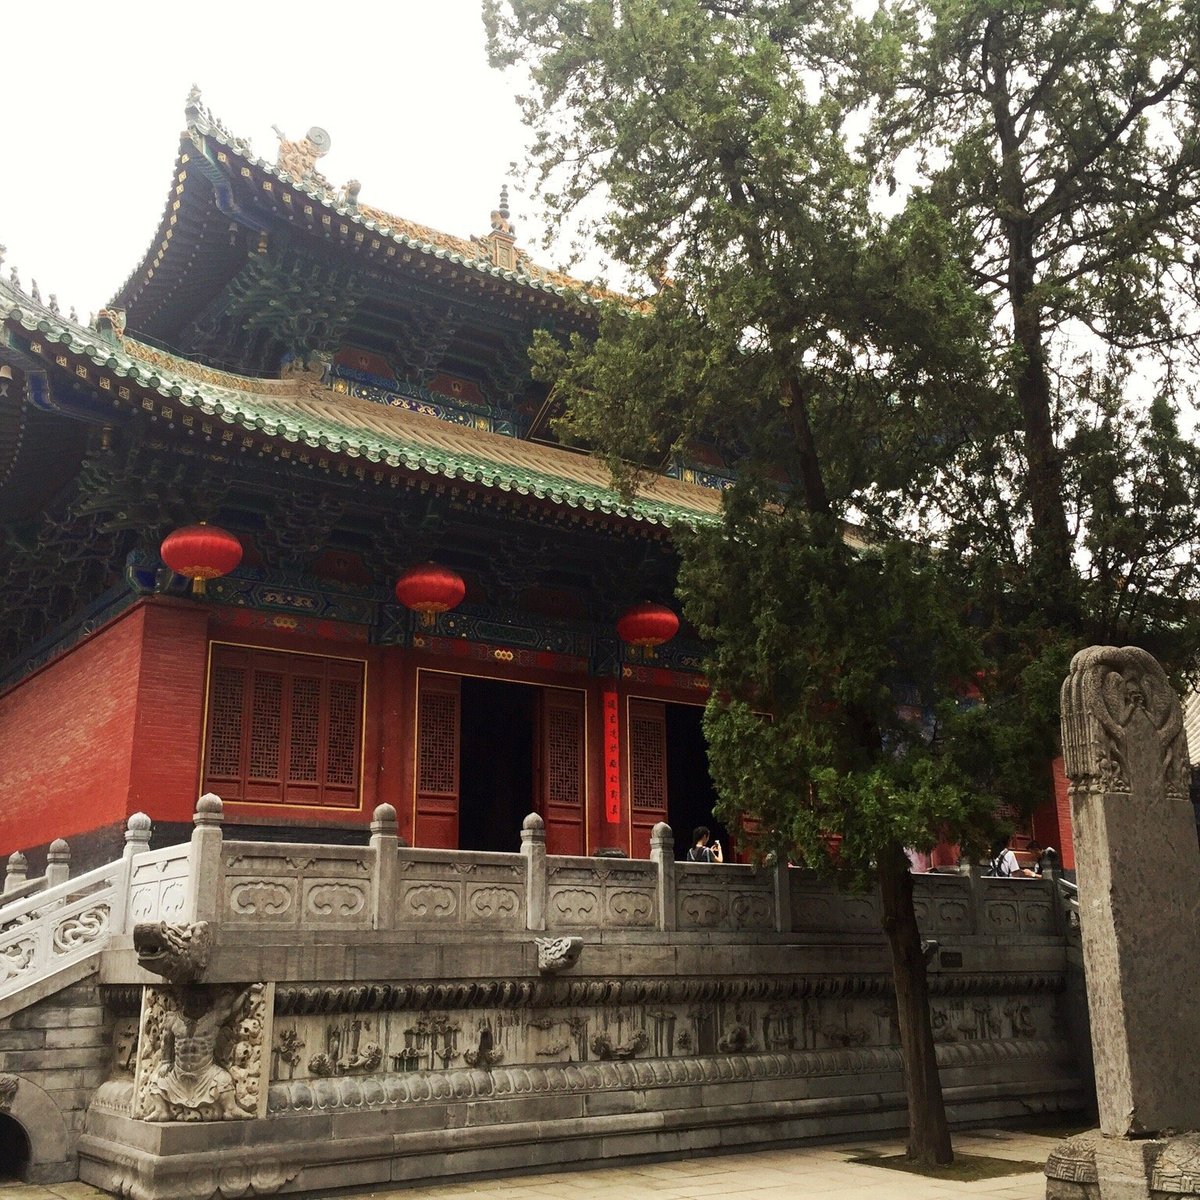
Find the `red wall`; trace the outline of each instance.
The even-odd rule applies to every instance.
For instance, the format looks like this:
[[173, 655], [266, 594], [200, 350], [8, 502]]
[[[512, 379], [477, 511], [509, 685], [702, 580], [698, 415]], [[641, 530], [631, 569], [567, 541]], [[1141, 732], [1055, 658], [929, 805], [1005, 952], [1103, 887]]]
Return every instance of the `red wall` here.
[[1061, 865], [1064, 869], [1073, 870], [1075, 866], [1070, 805], [1067, 780], [1062, 757], [1056, 757], [1052, 764], [1054, 798], [1036, 811], [1033, 817], [1033, 836], [1044, 846], [1052, 846], [1059, 852]]
[[167, 599], [151, 599], [138, 604], [0, 697], [0, 854], [123, 823], [132, 812], [143, 810], [156, 821], [190, 821], [197, 793], [198, 755], [205, 682], [207, 610]]
[[134, 728], [132, 763], [126, 812], [144, 811], [155, 821], [191, 822], [199, 792], [199, 755], [206, 685], [208, 609], [197, 605], [157, 601], [144, 607], [144, 631]]
[[0, 854], [125, 821], [127, 807], [145, 606], [137, 606], [0, 697]]

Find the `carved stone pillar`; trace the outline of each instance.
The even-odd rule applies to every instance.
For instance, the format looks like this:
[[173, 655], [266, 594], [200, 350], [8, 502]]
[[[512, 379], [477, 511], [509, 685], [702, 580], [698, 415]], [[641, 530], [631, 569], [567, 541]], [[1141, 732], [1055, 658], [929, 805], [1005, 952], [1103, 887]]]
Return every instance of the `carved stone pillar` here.
[[668, 824], [659, 821], [652, 829], [650, 856], [657, 866], [658, 928], [667, 931], [676, 929], [676, 886], [673, 832]]
[[184, 918], [194, 921], [218, 921], [221, 901], [222, 840], [223, 805], [219, 797], [211, 793], [203, 796], [197, 802], [190, 848], [189, 891]]
[[1160, 1131], [1200, 1127], [1200, 1079], [1191, 1050], [1200, 1044], [1200, 1007], [1191, 1002], [1200, 978], [1200, 853], [1189, 795], [1189, 761], [1180, 705], [1157, 661], [1138, 648], [1093, 647], [1076, 654], [1062, 690], [1062, 726], [1066, 772], [1069, 778], [1078, 877], [1084, 960], [1089, 998], [1101, 1132], [1109, 1138], [1151, 1135]]
[[398, 873], [397, 850], [399, 842], [396, 810], [391, 804], [380, 804], [374, 811], [370, 829], [370, 845], [373, 852], [372, 905], [373, 928], [380, 930], [394, 928], [394, 908], [397, 897], [397, 883]]
[[527, 868], [526, 888], [527, 926], [528, 930], [544, 930], [546, 926], [546, 904], [548, 880], [546, 857], [546, 838], [544, 821], [537, 813], [530, 813], [522, 823], [520, 852], [526, 858]]

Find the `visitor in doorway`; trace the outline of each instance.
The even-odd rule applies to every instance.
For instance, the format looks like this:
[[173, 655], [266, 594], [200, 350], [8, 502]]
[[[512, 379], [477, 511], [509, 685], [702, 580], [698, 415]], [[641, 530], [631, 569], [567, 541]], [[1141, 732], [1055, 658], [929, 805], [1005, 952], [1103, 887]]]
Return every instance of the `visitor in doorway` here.
[[1006, 835], [993, 842], [987, 874], [998, 877], [1036, 877], [1036, 873], [1032, 870], [1020, 866], [1015, 854], [1009, 846], [1009, 837]]
[[689, 850], [687, 856], [688, 861], [696, 862], [723, 863], [723, 855], [720, 842], [716, 841], [709, 845], [711, 834], [707, 827], [699, 826], [693, 830], [693, 845]]
[[1041, 877], [1043, 868], [1042, 857], [1043, 853], [1043, 849], [1040, 843], [1035, 840], [1031, 840], [1026, 847], [1026, 851], [1031, 857], [1027, 873], [1035, 877]]

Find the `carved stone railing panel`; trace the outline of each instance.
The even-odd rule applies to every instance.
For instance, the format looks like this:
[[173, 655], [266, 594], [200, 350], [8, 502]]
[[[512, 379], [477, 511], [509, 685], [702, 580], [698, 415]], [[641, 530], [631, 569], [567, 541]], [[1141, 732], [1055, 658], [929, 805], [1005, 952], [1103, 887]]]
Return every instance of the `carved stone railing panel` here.
[[656, 927], [657, 899], [657, 868], [655, 863], [637, 860], [560, 856], [547, 858], [546, 929], [590, 928], [595, 929], [652, 929]]
[[839, 891], [831, 884], [805, 871], [794, 870], [789, 873], [790, 895], [793, 931], [824, 930], [878, 935], [880, 931], [879, 901], [876, 894], [859, 894]]
[[178, 921], [184, 916], [189, 897], [189, 847], [187, 843], [138, 854], [133, 860], [130, 875], [130, 922], [135, 923], [161, 920]]
[[394, 928], [419, 928], [425, 926], [518, 930], [526, 928], [526, 863], [520, 854], [476, 853], [400, 848], [396, 853], [396, 892], [391, 901]]
[[1053, 881], [1049, 879], [1011, 878], [985, 878], [978, 881], [982, 891], [980, 933], [991, 934], [1057, 936], [1058, 928]]
[[25, 985], [99, 952], [107, 946], [112, 934], [124, 926], [128, 862], [124, 858], [5, 907], [0, 932], [0, 998], [15, 993]]
[[975, 906], [970, 876], [955, 874], [919, 874], [913, 876], [914, 892], [914, 907], [920, 930], [924, 936], [942, 938], [968, 935], [975, 932]]
[[681, 863], [676, 865], [676, 920], [679, 931], [770, 932], [776, 928], [774, 881], [772, 872], [741, 865], [717, 865]]
[[371, 927], [371, 875], [374, 856], [371, 849], [310, 844], [274, 844], [226, 841], [222, 847], [221, 921], [232, 926], [246, 926], [367, 929]]

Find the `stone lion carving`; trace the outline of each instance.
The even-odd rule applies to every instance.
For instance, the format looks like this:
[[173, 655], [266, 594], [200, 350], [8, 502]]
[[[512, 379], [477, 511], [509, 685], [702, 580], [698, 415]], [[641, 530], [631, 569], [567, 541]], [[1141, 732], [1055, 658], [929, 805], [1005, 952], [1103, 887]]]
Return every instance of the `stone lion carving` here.
[[205, 921], [175, 924], [163, 921], [136, 924], [133, 933], [133, 940], [140, 967], [180, 985], [196, 983], [203, 977], [209, 963], [212, 941], [209, 924]]
[[0, 1112], [10, 1111], [15, 1098], [20, 1081], [18, 1076], [11, 1074], [0, 1074]]
[[583, 945], [583, 940], [579, 937], [562, 937], [558, 938], [536, 938], [535, 942], [538, 952], [538, 970], [545, 974], [557, 973], [571, 967], [578, 961]]

